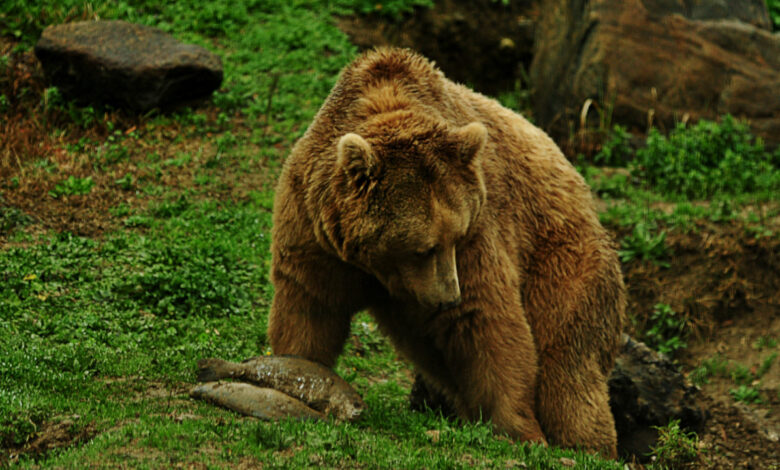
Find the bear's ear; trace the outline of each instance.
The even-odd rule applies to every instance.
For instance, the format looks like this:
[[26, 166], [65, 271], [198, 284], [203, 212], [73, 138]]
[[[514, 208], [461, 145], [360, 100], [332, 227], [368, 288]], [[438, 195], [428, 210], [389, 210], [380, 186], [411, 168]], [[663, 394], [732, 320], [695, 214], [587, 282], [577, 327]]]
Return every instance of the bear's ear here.
[[376, 160], [371, 150], [370, 144], [359, 135], [352, 133], [348, 133], [341, 137], [337, 146], [337, 166], [340, 171], [344, 171], [356, 186], [360, 189], [370, 179], [375, 176], [376, 166]]
[[452, 137], [456, 145], [458, 157], [465, 163], [471, 163], [487, 141], [487, 130], [485, 126], [478, 122], [473, 122], [460, 128], [453, 132]]

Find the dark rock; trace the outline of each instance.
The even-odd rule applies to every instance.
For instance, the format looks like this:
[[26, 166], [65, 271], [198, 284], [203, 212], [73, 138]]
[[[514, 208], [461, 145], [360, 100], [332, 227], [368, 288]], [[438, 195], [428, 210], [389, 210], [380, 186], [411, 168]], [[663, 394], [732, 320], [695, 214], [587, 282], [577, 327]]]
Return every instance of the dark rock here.
[[[768, 13], [762, 0], [717, 1], [671, 0], [550, 0], [542, 11], [537, 27], [535, 52], [530, 71], [533, 94], [534, 118], [555, 135], [565, 137], [579, 122], [580, 109], [588, 98], [612, 108], [612, 120], [644, 130], [651, 124], [668, 129], [685, 116], [692, 119], [711, 119], [729, 113], [749, 121], [753, 131], [773, 147], [780, 144], [780, 36], [768, 30]], [[741, 20], [725, 19], [723, 15], [734, 15]]]
[[501, 91], [513, 89], [518, 78], [527, 70], [532, 58], [534, 35], [534, 25], [539, 12], [537, 0], [513, 0], [507, 3], [491, 0], [437, 0], [432, 8], [423, 8], [394, 21], [378, 14], [363, 15], [340, 18], [338, 25], [360, 49], [388, 45], [411, 48], [434, 60], [447, 76], [456, 81], [467, 84], [481, 92], [493, 94]]
[[171, 107], [181, 103], [208, 97], [221, 83], [223, 76], [221, 61], [218, 56], [199, 46], [181, 43], [159, 29], [120, 21], [93, 21], [69, 23], [47, 27], [35, 47], [35, 53], [41, 63], [48, 81], [67, 95], [82, 101], [106, 103], [141, 111]]
[[[645, 459], [657, 440], [658, 433], [655, 427], [667, 425], [671, 419], [679, 420], [682, 428], [699, 431], [708, 416], [698, 401], [698, 389], [688, 384], [672, 362], [650, 349], [645, 345], [624, 335], [624, 344], [608, 381], [611, 408], [615, 419], [618, 442], [618, 452], [625, 457], [633, 456], [640, 460]], [[455, 416], [454, 409], [444, 396], [427, 386], [418, 374], [410, 395], [410, 408], [420, 411], [429, 408], [451, 417]]]
[[681, 428], [696, 431], [700, 430], [706, 419], [707, 415], [698, 402], [698, 389], [688, 384], [675, 365], [665, 357], [652, 350], [642, 343], [624, 336], [624, 345], [608, 381], [611, 408], [615, 419], [619, 453], [624, 456], [635, 456], [639, 458], [646, 458], [652, 447], [656, 444], [658, 433], [655, 427], [667, 425], [670, 420], [679, 420]]

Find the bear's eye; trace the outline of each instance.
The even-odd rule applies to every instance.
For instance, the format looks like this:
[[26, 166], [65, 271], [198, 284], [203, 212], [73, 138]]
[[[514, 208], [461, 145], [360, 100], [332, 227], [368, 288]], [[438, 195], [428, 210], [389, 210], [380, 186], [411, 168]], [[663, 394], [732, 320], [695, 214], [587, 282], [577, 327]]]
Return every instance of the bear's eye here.
[[415, 252], [415, 255], [420, 258], [427, 258], [433, 256], [436, 250], [436, 246], [434, 246], [430, 248], [425, 250], [422, 250]]

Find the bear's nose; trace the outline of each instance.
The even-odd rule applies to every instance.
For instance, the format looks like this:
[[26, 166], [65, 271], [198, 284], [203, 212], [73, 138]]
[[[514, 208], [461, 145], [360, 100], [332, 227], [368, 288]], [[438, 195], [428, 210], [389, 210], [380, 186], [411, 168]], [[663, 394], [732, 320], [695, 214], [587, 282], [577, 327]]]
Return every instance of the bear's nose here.
[[462, 300], [459, 296], [458, 298], [452, 301], [446, 302], [441, 303], [440, 306], [439, 310], [444, 311], [449, 310], [458, 306], [461, 304]]

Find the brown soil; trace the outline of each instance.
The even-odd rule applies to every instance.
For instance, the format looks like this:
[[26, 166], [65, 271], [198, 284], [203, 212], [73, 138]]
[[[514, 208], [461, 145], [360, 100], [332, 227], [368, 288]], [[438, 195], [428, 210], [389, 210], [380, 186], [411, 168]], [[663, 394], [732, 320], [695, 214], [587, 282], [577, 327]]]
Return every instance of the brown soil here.
[[[123, 218], [111, 216], [110, 210], [124, 203], [131, 211], [158, 202], [163, 196], [143, 193], [143, 186], [158, 185], [167, 191], [195, 187], [196, 172], [209, 172], [219, 175], [219, 184], [212, 185], [202, 197], [216, 197], [220, 199], [246, 199], [250, 191], [260, 190], [274, 177], [261, 160], [250, 163], [248, 171], [237, 159], [222, 158], [213, 142], [215, 135], [225, 131], [216, 125], [218, 110], [207, 103], [199, 110], [206, 114], [205, 126], [214, 131], [203, 131], [198, 127], [174, 121], [164, 126], [147, 126], [143, 117], [118, 110], [98, 110], [93, 122], [83, 126], [77, 125], [64, 107], [46, 107], [44, 76], [39, 63], [31, 50], [23, 53], [12, 52], [16, 43], [0, 36], [0, 56], [8, 56], [9, 64], [0, 75], [0, 93], [8, 98], [10, 105], [6, 113], [0, 115], [0, 247], [14, 226], [4, 226], [4, 212], [10, 208], [22, 212], [29, 223], [23, 230], [34, 233], [50, 230], [97, 238], [107, 231], [121, 228]], [[54, 198], [50, 193], [57, 184], [71, 176], [78, 178], [92, 178], [94, 185], [88, 195], [64, 195]], [[110, 138], [126, 151], [126, 155], [115, 162], [102, 162], [99, 156], [110, 151]], [[240, 116], [234, 116], [230, 130], [236, 137], [250, 130]], [[183, 154], [191, 155], [191, 161], [183, 166], [163, 164]], [[121, 189], [116, 181], [130, 174], [136, 183], [129, 189]], [[156, 168], [150, 164], [149, 156], [154, 153], [157, 162], [163, 162]], [[246, 154], [258, 154], [260, 150], [247, 144]], [[203, 169], [209, 166], [217, 166], [213, 170]]]
[[73, 446], [90, 439], [96, 434], [96, 429], [92, 424], [82, 425], [78, 415], [64, 417], [61, 421], [43, 423], [33, 438], [18, 449], [9, 449], [8, 453], [0, 453], [0, 466], [16, 462], [21, 455], [44, 455], [54, 449]]
[[[623, 266], [629, 293], [629, 312], [635, 323], [636, 331], [644, 331], [655, 303], [666, 303], [687, 319], [689, 328], [688, 348], [678, 356], [684, 373], [689, 374], [706, 360], [718, 357], [733, 366], [740, 365], [755, 373], [762, 362], [780, 349], [777, 345], [759, 347], [758, 338], [780, 339], [780, 239], [776, 237], [755, 238], [744, 226], [736, 223], [732, 225], [700, 225], [694, 233], [668, 235], [667, 242], [673, 252], [668, 269], [645, 263], [633, 262]], [[738, 387], [730, 377], [713, 377], [702, 386], [703, 406], [710, 412], [710, 418], [699, 433], [702, 452], [700, 460], [689, 468], [716, 469], [767, 469], [780, 467], [780, 360], [775, 360], [763, 376], [751, 385], [759, 389], [762, 403], [746, 405], [736, 402], [729, 391]]]

